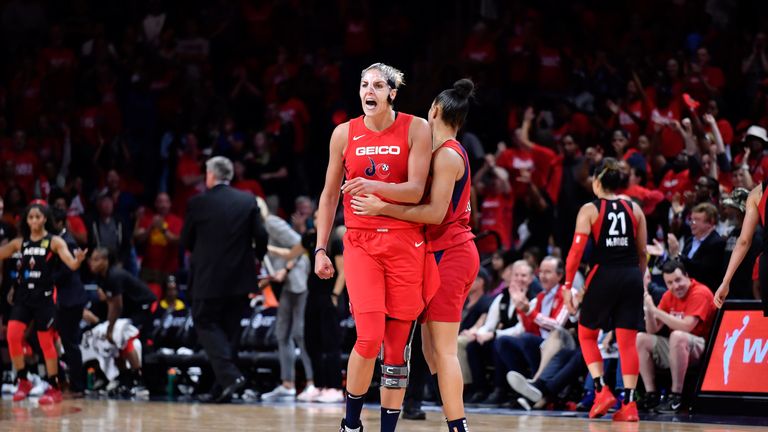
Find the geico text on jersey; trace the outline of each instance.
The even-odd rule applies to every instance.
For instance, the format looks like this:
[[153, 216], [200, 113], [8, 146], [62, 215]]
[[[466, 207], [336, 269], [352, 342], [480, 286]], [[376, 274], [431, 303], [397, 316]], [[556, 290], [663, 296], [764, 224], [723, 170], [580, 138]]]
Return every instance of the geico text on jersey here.
[[398, 155], [402, 152], [399, 146], [368, 146], [366, 147], [359, 147], [355, 149], [355, 153], [357, 156], [376, 155]]

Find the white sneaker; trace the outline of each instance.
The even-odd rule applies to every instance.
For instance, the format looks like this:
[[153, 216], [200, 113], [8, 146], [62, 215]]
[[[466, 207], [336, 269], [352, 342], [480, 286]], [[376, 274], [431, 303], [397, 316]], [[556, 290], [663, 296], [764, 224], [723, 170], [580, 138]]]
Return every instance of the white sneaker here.
[[119, 379], [115, 379], [108, 382], [108, 384], [103, 388], [99, 390], [99, 394], [106, 396], [111, 396], [117, 393], [118, 389], [119, 388], [121, 383], [120, 383]]
[[542, 399], [543, 395], [541, 391], [526, 380], [524, 376], [519, 373], [514, 371], [507, 372], [506, 378], [511, 388], [524, 397], [535, 403]]
[[296, 396], [296, 392], [295, 388], [288, 389], [282, 385], [279, 385], [272, 391], [262, 395], [262, 401], [278, 401], [293, 400]]
[[6, 383], [2, 384], [2, 394], [12, 394], [16, 392], [17, 387], [15, 384], [9, 383]]
[[134, 398], [141, 400], [148, 400], [150, 395], [149, 390], [145, 386], [141, 385], [135, 385], [129, 390], [129, 394]]
[[43, 379], [39, 376], [35, 374], [29, 374], [28, 376], [33, 386], [29, 394], [30, 396], [37, 397], [42, 396], [48, 388], [49, 386], [48, 382]]
[[345, 402], [346, 399], [342, 390], [329, 388], [323, 390], [320, 395], [316, 400], [317, 402], [324, 403], [340, 403]]
[[321, 395], [321, 391], [313, 385], [309, 385], [297, 396], [297, 400], [304, 402], [312, 402], [316, 401], [319, 396]]

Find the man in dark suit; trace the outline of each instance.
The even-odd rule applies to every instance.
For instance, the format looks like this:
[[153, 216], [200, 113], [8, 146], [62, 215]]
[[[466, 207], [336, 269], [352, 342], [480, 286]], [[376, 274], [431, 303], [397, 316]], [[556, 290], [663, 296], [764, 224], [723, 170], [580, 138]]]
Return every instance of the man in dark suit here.
[[212, 391], [212, 401], [225, 402], [245, 385], [245, 379], [235, 364], [236, 356], [236, 342], [239, 338], [239, 322], [248, 303], [248, 294], [258, 288], [256, 260], [266, 253], [267, 235], [253, 195], [228, 186], [233, 176], [233, 165], [229, 159], [222, 157], [213, 157], [206, 162], [206, 184], [208, 191], [189, 200], [182, 235], [182, 244], [192, 253], [190, 286], [192, 298], [192, 315], [199, 341], [205, 350], [215, 374], [218, 391]]
[[702, 203], [695, 206], [691, 213], [690, 220], [691, 236], [687, 238], [681, 252], [677, 237], [670, 234], [668, 238], [670, 257], [680, 259], [687, 270], [689, 276], [704, 284], [714, 292], [720, 284], [724, 275], [722, 264], [724, 258], [725, 240], [714, 230], [718, 220], [718, 210], [712, 203]]

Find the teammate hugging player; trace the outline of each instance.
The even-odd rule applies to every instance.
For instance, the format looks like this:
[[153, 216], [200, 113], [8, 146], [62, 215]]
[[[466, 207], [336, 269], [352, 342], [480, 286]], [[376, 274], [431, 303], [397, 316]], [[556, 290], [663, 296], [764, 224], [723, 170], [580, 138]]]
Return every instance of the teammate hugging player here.
[[13, 397], [14, 402], [27, 399], [33, 385], [27, 378], [28, 371], [25, 366], [23, 350], [24, 333], [28, 325], [34, 320], [38, 339], [45, 360], [48, 382], [50, 386], [39, 400], [39, 404], [53, 404], [62, 400], [58, 377], [58, 357], [54, 343], [54, 323], [56, 312], [53, 293], [54, 289], [53, 276], [56, 255], [69, 269], [78, 270], [88, 251], [78, 250], [73, 257], [62, 237], [50, 234], [55, 231], [46, 207], [39, 204], [32, 204], [22, 213], [21, 236], [0, 248], [0, 260], [6, 259], [18, 251], [22, 254], [17, 285], [9, 294], [9, 301], [12, 305], [8, 327], [8, 345], [12, 363], [17, 373], [17, 390]]
[[643, 301], [643, 275], [646, 269], [646, 248], [647, 230], [645, 218], [640, 207], [632, 202], [618, 198], [615, 192], [621, 185], [622, 175], [618, 162], [612, 158], [604, 158], [595, 170], [596, 176], [592, 183], [593, 190], [598, 199], [583, 206], [578, 213], [574, 238], [566, 263], [566, 278], [563, 295], [570, 311], [575, 314], [575, 306], [571, 301], [570, 289], [587, 243], [591, 236], [593, 247], [580, 315], [578, 333], [583, 356], [595, 383], [596, 398], [589, 415], [591, 419], [604, 415], [617, 401], [603, 381], [603, 362], [597, 342], [599, 329], [610, 330], [615, 328], [621, 361], [624, 385], [626, 392], [622, 407], [613, 416], [613, 421], [638, 421], [635, 392], [639, 370], [639, 362], [635, 343], [638, 330], [644, 329]]
[[[315, 271], [320, 278], [331, 278], [334, 270], [326, 249], [339, 198], [341, 188], [344, 194], [344, 217], [348, 230], [344, 237], [344, 258], [348, 292], [357, 330], [357, 340], [348, 362], [346, 415], [341, 424], [341, 431], [363, 431], [360, 419], [364, 396], [370, 385], [377, 354], [382, 348], [381, 430], [387, 432], [395, 430], [408, 379], [410, 342], [417, 318], [423, 309], [423, 274], [426, 252], [423, 224], [380, 216], [365, 217], [354, 214], [351, 207], [352, 196], [375, 194], [390, 202], [417, 204], [424, 192], [430, 161], [430, 130], [426, 120], [394, 111], [393, 104], [404, 75], [393, 67], [378, 62], [362, 71], [359, 93], [364, 115], [339, 125], [332, 134], [325, 185], [319, 201]], [[343, 177], [347, 180], [342, 189]]]

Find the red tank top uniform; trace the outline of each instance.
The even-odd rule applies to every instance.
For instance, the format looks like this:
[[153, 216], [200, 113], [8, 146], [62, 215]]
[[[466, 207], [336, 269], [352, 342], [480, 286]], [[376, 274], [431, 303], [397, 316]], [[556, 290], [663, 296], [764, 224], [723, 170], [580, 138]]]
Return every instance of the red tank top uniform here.
[[[383, 312], [390, 318], [410, 321], [416, 319], [422, 311], [426, 303], [424, 294], [430, 290], [424, 286], [425, 281], [432, 280], [424, 277], [426, 269], [426, 248], [423, 224], [405, 221], [385, 216], [356, 216], [350, 204], [352, 196], [345, 194], [343, 199], [345, 222], [348, 230], [344, 237], [345, 275], [353, 313]], [[394, 123], [382, 131], [375, 132], [367, 128], [361, 116], [350, 121], [347, 147], [343, 155], [345, 176], [347, 180], [359, 177], [377, 181], [398, 184], [408, 181], [409, 131], [413, 116], [397, 112]]]
[[[442, 222], [436, 225], [427, 225], [426, 234], [429, 252], [425, 274], [425, 294], [426, 312], [420, 321], [460, 322], [464, 303], [479, 270], [479, 257], [477, 249], [473, 241], [475, 237], [470, 228], [471, 207], [470, 203], [471, 187], [471, 174], [466, 152], [457, 140], [448, 140], [440, 147], [447, 147], [461, 155], [464, 163], [464, 174], [454, 184], [450, 202]], [[434, 277], [439, 283], [435, 292], [427, 291], [435, 285], [428, 282]], [[430, 270], [430, 266], [437, 263], [437, 274]]]
[[[409, 130], [413, 115], [397, 113], [394, 123], [384, 130], [376, 132], [367, 128], [363, 121], [364, 115], [349, 121], [349, 129], [348, 142], [344, 155], [344, 166], [345, 176], [347, 180], [359, 177], [395, 184], [403, 183], [408, 180], [409, 137]], [[393, 229], [407, 229], [420, 228], [422, 224], [410, 222], [384, 216], [359, 216], [354, 214], [350, 204], [352, 196], [345, 194], [343, 199], [345, 224], [347, 228], [358, 229], [373, 229], [383, 231]]]
[[470, 171], [466, 152], [457, 140], [448, 140], [440, 146], [452, 149], [462, 156], [464, 163], [464, 175], [455, 183], [449, 205], [442, 223], [438, 225], [427, 225], [426, 234], [428, 245], [428, 251], [432, 252], [441, 251], [475, 238], [470, 226], [471, 207], [470, 200], [471, 192]]

